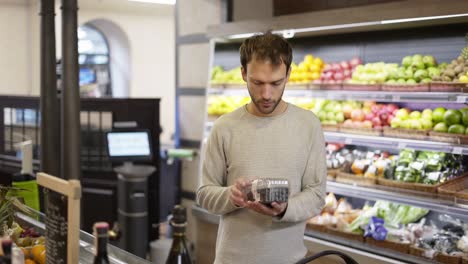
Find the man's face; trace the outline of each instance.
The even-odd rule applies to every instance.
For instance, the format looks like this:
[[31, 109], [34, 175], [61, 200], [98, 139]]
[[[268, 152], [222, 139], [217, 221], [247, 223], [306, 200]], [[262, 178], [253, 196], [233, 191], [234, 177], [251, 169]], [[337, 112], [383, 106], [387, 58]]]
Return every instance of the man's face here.
[[254, 107], [252, 109], [254, 114], [258, 116], [273, 116], [279, 113], [278, 105], [281, 101], [285, 86], [289, 77], [289, 72], [286, 72], [286, 67], [284, 63], [278, 65], [274, 65], [269, 61], [263, 61], [254, 59], [247, 64], [247, 71], [242, 67], [242, 74], [244, 81], [246, 81], [248, 90]]

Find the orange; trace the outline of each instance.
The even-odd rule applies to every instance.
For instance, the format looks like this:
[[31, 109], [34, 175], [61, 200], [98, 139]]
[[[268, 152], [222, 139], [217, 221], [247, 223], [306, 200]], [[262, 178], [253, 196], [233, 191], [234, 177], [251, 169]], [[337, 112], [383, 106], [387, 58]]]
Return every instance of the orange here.
[[33, 260], [29, 259], [25, 259], [25, 260], [24, 264], [35, 264], [37, 263]]
[[45, 252], [45, 245], [40, 244], [33, 246], [33, 247], [31, 251], [32, 256], [34, 260], [39, 262], [38, 260], [43, 252]]
[[30, 257], [30, 248], [24, 247], [20, 247], [24, 255], [25, 259]]
[[46, 252], [45, 250], [38, 256], [40, 257], [36, 258], [36, 261], [40, 264], [45, 264], [46, 262]]

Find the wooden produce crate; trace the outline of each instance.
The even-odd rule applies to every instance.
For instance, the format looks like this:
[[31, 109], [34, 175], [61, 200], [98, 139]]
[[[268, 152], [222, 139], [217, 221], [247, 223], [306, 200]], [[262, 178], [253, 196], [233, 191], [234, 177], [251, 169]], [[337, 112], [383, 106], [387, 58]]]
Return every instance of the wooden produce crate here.
[[326, 232], [332, 235], [341, 237], [345, 238], [349, 240], [357, 241], [362, 243], [364, 242], [364, 238], [361, 234], [348, 232], [342, 231], [336, 228], [331, 227], [327, 227], [326, 230]]
[[307, 224], [306, 223], [308, 229], [321, 232], [324, 233], [328, 232], [327, 231], [327, 226], [325, 225], [320, 225], [313, 223], [312, 223], [308, 221]]
[[416, 191], [430, 193], [437, 193], [437, 188], [442, 184], [434, 185], [418, 183], [411, 183], [392, 180], [382, 178], [378, 178], [377, 180], [377, 184], [384, 186], [403, 189]]
[[340, 127], [339, 125], [333, 125], [325, 124], [320, 125], [322, 126], [322, 130], [324, 131], [333, 132], [338, 132]]
[[429, 134], [429, 140], [434, 141], [449, 143], [456, 144], [468, 144], [468, 135], [456, 134], [448, 133], [444, 133], [432, 131], [430, 131]]
[[409, 254], [415, 256], [428, 259], [432, 259], [428, 257], [426, 253], [426, 249], [420, 248], [414, 245], [410, 245], [409, 252]]
[[468, 92], [467, 88], [467, 84], [463, 83], [451, 82], [433, 82], [431, 83], [430, 84], [430, 91], [433, 92]]
[[437, 253], [435, 256], [435, 260], [438, 262], [446, 264], [461, 264], [462, 262], [462, 257], [460, 256], [452, 256], [440, 253]]
[[323, 90], [342, 90], [342, 83], [330, 84], [326, 83], [322, 83], [321, 85], [320, 83], [320, 89]]
[[335, 180], [337, 175], [340, 170], [338, 169], [328, 169], [327, 172], [327, 180], [331, 180], [333, 181]]
[[439, 187], [438, 188], [438, 192], [442, 194], [448, 195], [468, 200], [468, 173], [467, 173], [462, 176], [456, 178], [448, 182], [443, 184]]
[[381, 85], [379, 84], [373, 84], [369, 85], [365, 84], [352, 84], [347, 83], [343, 84], [343, 90], [350, 91], [380, 91], [381, 89]]
[[383, 130], [383, 135], [386, 137], [391, 137], [402, 138], [418, 140], [425, 140], [428, 138], [429, 130], [420, 130], [404, 129], [398, 128], [384, 127]]
[[430, 88], [429, 89], [429, 84], [418, 84], [410, 85], [404, 84], [400, 85], [396, 84], [395, 85], [385, 84], [386, 85], [382, 85], [382, 90], [385, 91], [404, 92], [428, 92]]
[[400, 243], [387, 240], [379, 241], [369, 237], [365, 237], [365, 241], [367, 244], [383, 248], [388, 249], [402, 253], [407, 254], [409, 254], [410, 248], [410, 243]]
[[377, 178], [370, 178], [361, 176], [357, 176], [353, 174], [340, 171], [339, 173], [338, 171], [336, 178], [336, 182], [344, 183], [348, 184], [366, 186], [372, 186], [376, 184], [377, 184]]
[[352, 128], [348, 127], [340, 126], [339, 131], [345, 133], [357, 134], [371, 136], [382, 136], [382, 129], [368, 128]]
[[462, 264], [468, 264], [468, 256], [464, 256], [463, 258], [462, 256]]

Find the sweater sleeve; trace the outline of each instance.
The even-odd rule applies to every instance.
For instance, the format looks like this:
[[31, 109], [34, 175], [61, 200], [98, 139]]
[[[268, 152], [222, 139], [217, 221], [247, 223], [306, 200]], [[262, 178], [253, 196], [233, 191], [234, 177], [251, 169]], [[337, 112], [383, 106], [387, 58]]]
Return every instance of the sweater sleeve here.
[[324, 136], [319, 122], [317, 122], [312, 145], [309, 152], [307, 164], [302, 179], [302, 186], [301, 191], [289, 199], [286, 211], [281, 218], [275, 218], [275, 221], [286, 222], [297, 222], [304, 221], [320, 213], [321, 210], [325, 203], [326, 187], [326, 156]]
[[202, 176], [201, 183], [197, 191], [196, 199], [198, 204], [203, 208], [214, 214], [223, 215], [239, 208], [233, 204], [229, 198], [230, 194], [230, 187], [227, 186], [226, 173], [226, 158], [223, 143], [223, 139], [218, 130], [219, 130], [215, 124], [206, 145], [206, 150], [202, 170]]

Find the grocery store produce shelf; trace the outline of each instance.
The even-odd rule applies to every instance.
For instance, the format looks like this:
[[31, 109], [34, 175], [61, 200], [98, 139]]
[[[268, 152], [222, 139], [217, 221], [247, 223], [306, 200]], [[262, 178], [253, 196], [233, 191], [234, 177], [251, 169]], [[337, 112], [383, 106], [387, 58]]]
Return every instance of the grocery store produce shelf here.
[[349, 240], [345, 238], [308, 229], [306, 229], [305, 234], [305, 239], [312, 238], [319, 239], [317, 240], [330, 242], [334, 245], [340, 245], [349, 248], [355, 249], [360, 251], [378, 255], [401, 261], [405, 263], [420, 264], [430, 264], [435, 262], [407, 254], [404, 254], [394, 251], [379, 247], [356, 241]]
[[[399, 92], [377, 91], [357, 91], [335, 90], [310, 90], [296, 89], [287, 87], [284, 94], [285, 97], [314, 97], [338, 100], [370, 100], [384, 102], [428, 102], [451, 103], [468, 103], [468, 93], [438, 92]], [[238, 96], [248, 96], [248, 92], [244, 85], [239, 85], [239, 87], [227, 89], [215, 89], [211, 88], [207, 90], [209, 95]]]
[[457, 202], [451, 196], [438, 195], [430, 193], [425, 193], [389, 187], [377, 185], [370, 187], [365, 187], [329, 181], [327, 183], [327, 192], [332, 192], [339, 195], [369, 200], [384, 200], [404, 204], [421, 207], [441, 213], [446, 213], [465, 221], [468, 221], [468, 204], [462, 204], [461, 201]]
[[437, 151], [455, 154], [459, 154], [468, 155], [468, 145], [463, 145], [440, 142], [421, 140], [417, 140], [397, 138], [388, 137], [372, 136], [353, 134], [333, 132], [324, 132], [325, 138], [327, 142], [342, 143], [349, 145], [356, 145], [361, 146], [394, 149], [399, 149], [408, 148], [418, 150]]

